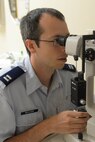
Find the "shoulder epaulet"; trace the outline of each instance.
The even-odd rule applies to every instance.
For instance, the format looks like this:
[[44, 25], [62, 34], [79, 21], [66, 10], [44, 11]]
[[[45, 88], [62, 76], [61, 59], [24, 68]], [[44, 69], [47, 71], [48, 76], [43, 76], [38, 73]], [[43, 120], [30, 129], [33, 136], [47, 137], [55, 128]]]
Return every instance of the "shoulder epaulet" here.
[[65, 64], [63, 68], [63, 70], [71, 71], [72, 72], [76, 72], [76, 67], [74, 65], [70, 64]]
[[21, 67], [17, 66], [15, 67], [1, 76], [0, 77], [0, 81], [2, 81], [5, 86], [7, 86], [12, 82], [22, 75], [22, 74], [26, 73], [25, 72]]

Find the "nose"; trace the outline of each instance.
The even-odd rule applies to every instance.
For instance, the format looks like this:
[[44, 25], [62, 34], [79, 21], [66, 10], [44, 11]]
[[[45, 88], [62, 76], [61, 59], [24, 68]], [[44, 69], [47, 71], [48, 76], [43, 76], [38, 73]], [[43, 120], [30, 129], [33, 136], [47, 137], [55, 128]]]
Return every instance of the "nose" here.
[[65, 46], [60, 46], [61, 49], [64, 53], [65, 51]]
[[67, 58], [68, 56], [66, 52], [66, 50], [64, 46], [60, 46], [61, 52], [63, 52], [63, 53]]

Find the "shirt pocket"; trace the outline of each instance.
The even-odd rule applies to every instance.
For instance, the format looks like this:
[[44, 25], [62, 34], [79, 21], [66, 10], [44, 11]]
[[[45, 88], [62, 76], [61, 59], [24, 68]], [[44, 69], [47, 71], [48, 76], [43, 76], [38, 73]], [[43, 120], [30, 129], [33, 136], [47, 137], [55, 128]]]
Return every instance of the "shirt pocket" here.
[[33, 126], [37, 124], [43, 120], [43, 116], [41, 110], [36, 111], [38, 112], [27, 113], [22, 115], [20, 114], [17, 115], [16, 120], [16, 134], [18, 134], [25, 131], [25, 130], [29, 130], [28, 129], [33, 127]]

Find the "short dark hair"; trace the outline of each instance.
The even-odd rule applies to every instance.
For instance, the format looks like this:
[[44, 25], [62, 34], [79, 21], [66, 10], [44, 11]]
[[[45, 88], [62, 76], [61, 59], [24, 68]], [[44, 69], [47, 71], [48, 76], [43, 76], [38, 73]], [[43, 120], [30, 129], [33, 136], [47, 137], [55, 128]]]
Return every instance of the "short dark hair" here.
[[[25, 44], [25, 40], [28, 39], [39, 39], [40, 35], [43, 33], [43, 29], [42, 28], [39, 24], [39, 21], [44, 13], [46, 13], [55, 17], [59, 19], [60, 20], [66, 21], [65, 20], [65, 18], [63, 14], [59, 11], [55, 9], [51, 8], [36, 8], [38, 9], [31, 10], [26, 16], [22, 17], [21, 21], [20, 22], [20, 27], [22, 38]], [[38, 40], [35, 40], [36, 44], [39, 45], [39, 44]], [[29, 52], [27, 49], [28, 53], [29, 53]]]

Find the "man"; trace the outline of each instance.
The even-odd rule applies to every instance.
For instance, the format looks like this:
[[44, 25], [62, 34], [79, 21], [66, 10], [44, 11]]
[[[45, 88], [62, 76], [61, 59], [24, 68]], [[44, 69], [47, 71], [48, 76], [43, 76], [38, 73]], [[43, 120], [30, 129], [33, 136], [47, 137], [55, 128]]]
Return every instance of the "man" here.
[[21, 32], [24, 43], [27, 50], [29, 54], [29, 57], [25, 58], [22, 63], [18, 63], [6, 70], [2, 70], [0, 74], [1, 75], [0, 88], [0, 142], [40, 142], [46, 137], [51, 134], [57, 134], [76, 133], [83, 132], [85, 129], [87, 121], [89, 117], [88, 112], [82, 112], [70, 111], [75, 107], [70, 101], [70, 79], [76, 74], [69, 71], [64, 71], [63, 69], [64, 65], [67, 60], [67, 56], [65, 52], [65, 38], [69, 35], [69, 31], [63, 15], [58, 11], [54, 9], [50, 8], [40, 8], [42, 9], [37, 9], [30, 11], [27, 15], [22, 18], [20, 25]]

